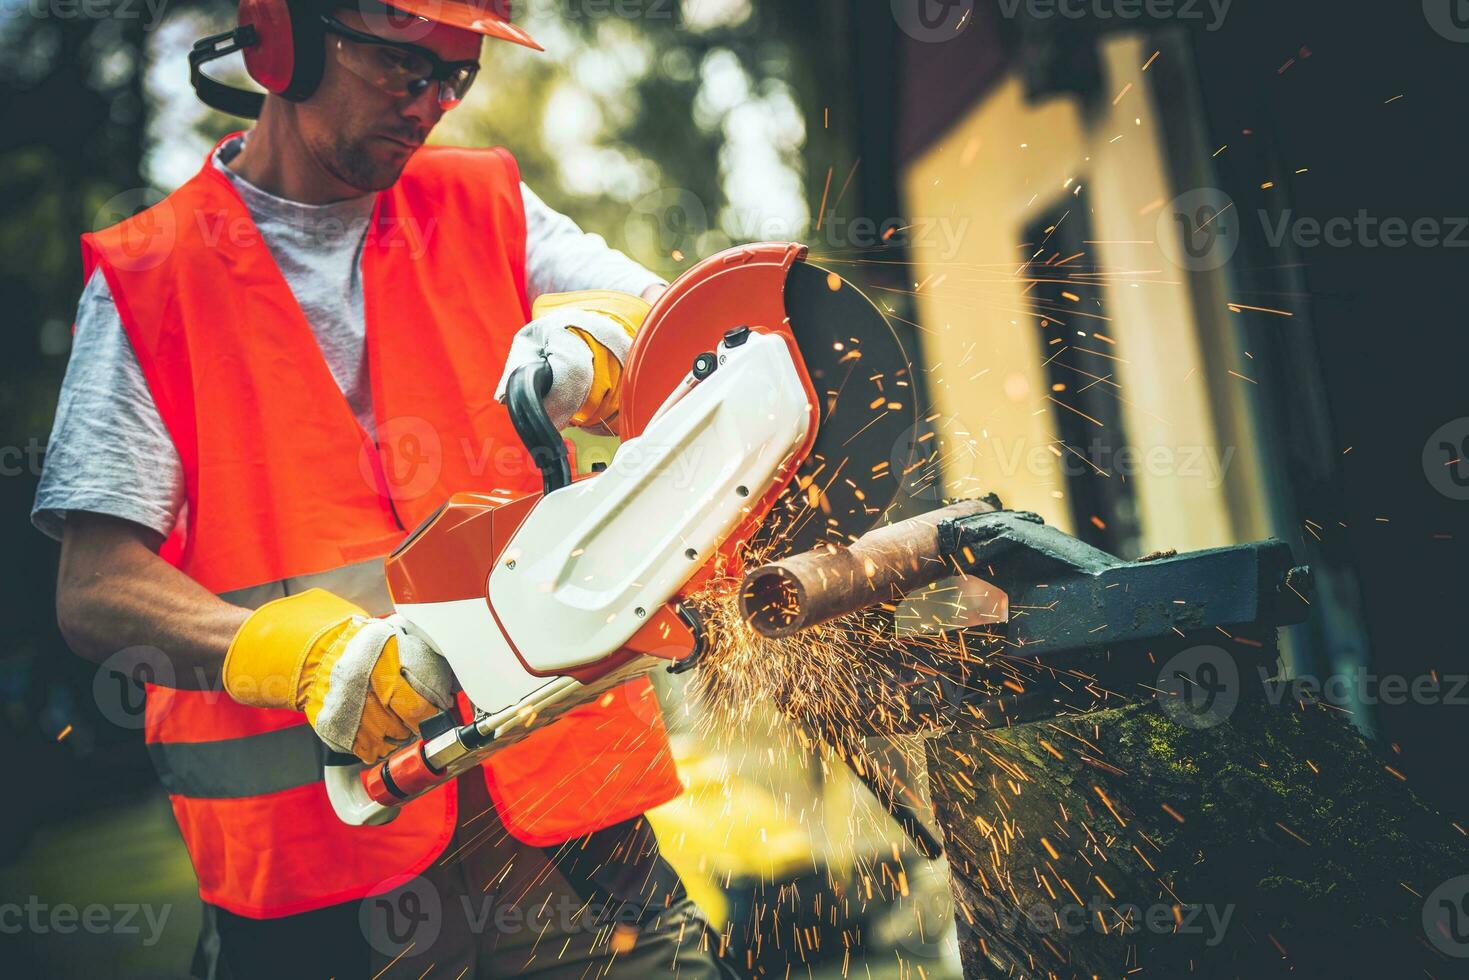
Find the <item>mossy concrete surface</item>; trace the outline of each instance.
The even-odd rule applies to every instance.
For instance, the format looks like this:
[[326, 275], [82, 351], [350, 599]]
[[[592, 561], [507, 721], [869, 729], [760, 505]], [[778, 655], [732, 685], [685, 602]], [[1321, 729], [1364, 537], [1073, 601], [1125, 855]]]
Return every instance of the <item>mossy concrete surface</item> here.
[[995, 730], [955, 729], [929, 740], [928, 763], [937, 816], [946, 836], [966, 977], [1049, 978], [1133, 977], [1344, 978], [1469, 977], [1469, 923], [1447, 905], [1469, 909], [1453, 879], [1469, 874], [1469, 840], [1460, 827], [1422, 804], [1384, 756], [1358, 736], [1340, 713], [1323, 707], [1256, 698], [1239, 704], [1226, 722], [1207, 728], [1183, 727], [1152, 701]]

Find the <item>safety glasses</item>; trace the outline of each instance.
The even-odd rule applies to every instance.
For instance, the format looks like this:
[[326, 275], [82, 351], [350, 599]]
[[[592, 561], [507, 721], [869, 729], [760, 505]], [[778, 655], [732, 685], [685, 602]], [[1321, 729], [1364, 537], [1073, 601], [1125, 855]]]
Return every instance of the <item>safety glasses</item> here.
[[446, 111], [460, 104], [476, 77], [479, 69], [478, 61], [445, 61], [429, 49], [409, 43], [394, 41], [353, 29], [323, 13], [321, 18], [327, 32], [336, 36], [338, 57], [343, 66], [379, 89], [394, 97], [416, 97], [435, 81], [438, 85], [437, 102]]

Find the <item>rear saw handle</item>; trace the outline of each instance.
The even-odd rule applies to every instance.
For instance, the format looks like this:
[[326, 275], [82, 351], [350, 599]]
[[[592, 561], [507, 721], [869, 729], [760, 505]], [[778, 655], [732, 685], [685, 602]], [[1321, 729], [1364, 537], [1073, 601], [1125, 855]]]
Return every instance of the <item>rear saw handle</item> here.
[[515, 430], [542, 475], [544, 493], [548, 494], [571, 484], [572, 478], [569, 457], [564, 440], [546, 412], [543, 401], [554, 383], [554, 374], [549, 359], [524, 364], [513, 372], [507, 385], [506, 406]]
[[421, 730], [434, 732], [393, 752], [384, 760], [365, 765], [357, 757], [329, 751], [324, 762], [324, 777], [330, 802], [342, 822], [356, 826], [377, 826], [395, 819], [400, 807], [478, 765], [506, 744], [506, 736], [527, 725], [546, 709], [574, 695], [583, 685], [570, 677], [553, 680], [530, 699], [496, 714], [481, 716], [465, 724], [456, 724], [452, 712], [444, 712], [425, 721]]

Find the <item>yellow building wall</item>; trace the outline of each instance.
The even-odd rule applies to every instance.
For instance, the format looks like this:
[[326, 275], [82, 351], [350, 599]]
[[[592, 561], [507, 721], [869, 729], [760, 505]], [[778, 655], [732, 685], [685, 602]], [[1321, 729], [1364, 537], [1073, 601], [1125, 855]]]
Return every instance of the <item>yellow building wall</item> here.
[[[1221, 437], [1210, 401], [1220, 384], [1242, 384], [1203, 357], [1186, 275], [1165, 257], [1158, 236], [1171, 233], [1159, 214], [1178, 190], [1169, 187], [1152, 102], [1171, 93], [1149, 91], [1153, 77], [1142, 70], [1152, 52], [1137, 36], [1114, 35], [1101, 48], [1105, 92], [1111, 93], [1089, 126], [1071, 97], [1028, 104], [1019, 81], [1011, 77], [993, 90], [900, 177], [906, 212], [921, 232], [912, 251], [922, 353], [936, 410], [945, 417], [945, 477], [951, 494], [997, 491], [1007, 506], [1037, 511], [1056, 526], [1073, 531], [1053, 418], [1060, 410], [1051, 401], [1037, 319], [1027, 308], [1024, 264], [1039, 243], [1025, 244], [1024, 228], [1042, 218], [1054, 223], [1066, 209], [1090, 211], [1091, 237], [1074, 270], [1103, 273], [1103, 319], [1067, 316], [1068, 341], [1116, 355], [1116, 362], [1089, 357], [1068, 362], [1091, 371], [1100, 362], [1114, 367], [1127, 443], [1139, 454], [1131, 477], [1139, 509], [1143, 549], [1211, 547], [1240, 539], [1239, 514], [1259, 514], [1258, 500], [1242, 501], [1259, 482], [1250, 449]], [[1090, 336], [1094, 331], [1115, 340], [1115, 347]]]

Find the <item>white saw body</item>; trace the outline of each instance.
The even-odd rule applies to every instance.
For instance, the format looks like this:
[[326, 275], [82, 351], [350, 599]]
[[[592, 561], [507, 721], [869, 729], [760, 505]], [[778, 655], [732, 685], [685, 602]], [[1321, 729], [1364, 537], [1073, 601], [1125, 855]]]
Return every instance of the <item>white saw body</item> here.
[[[525, 497], [459, 494], [393, 555], [387, 571], [396, 609], [392, 622], [429, 642], [447, 661], [476, 712], [467, 724], [452, 723], [370, 767], [338, 755], [327, 766], [328, 792], [338, 816], [352, 825], [383, 823], [396, 816], [397, 807], [457, 775], [569, 709], [658, 666], [676, 666], [700, 652], [697, 627], [676, 599], [696, 576], [724, 558], [721, 549], [792, 476], [812, 441], [818, 412], [795, 345], [778, 331], [735, 329], [668, 396], [641, 434], [622, 443], [606, 470], [544, 494]], [[459, 597], [437, 597], [433, 584], [421, 582], [416, 565], [462, 562], [464, 535], [485, 532], [487, 538], [518, 517], [515, 529], [488, 569], [488, 588]]]
[[447, 660], [475, 708], [491, 714], [515, 707], [549, 684], [548, 677], [603, 663], [647, 624], [647, 613], [668, 603], [751, 511], [750, 488], [767, 488], [803, 443], [810, 428], [808, 401], [787, 345], [778, 337], [753, 334], [743, 346], [718, 349], [722, 367], [701, 383], [689, 377], [642, 436], [621, 446], [606, 471], [543, 496], [514, 534], [490, 574], [488, 597], [436, 602], [397, 602], [396, 611]]
[[325, 779], [334, 810], [349, 825], [381, 824], [395, 817], [399, 807], [465, 772], [576, 707], [657, 668], [678, 672], [695, 664], [705, 645], [701, 625], [684, 598], [710, 586], [737, 590], [749, 538], [774, 534], [793, 552], [827, 541], [845, 542], [869, 529], [896, 494], [904, 463], [892, 454], [915, 430], [917, 416], [905, 352], [882, 314], [857, 288], [808, 262], [800, 244], [766, 243], [730, 249], [698, 263], [657, 298], [623, 365], [618, 451], [605, 470], [573, 480], [565, 443], [540, 403], [552, 382], [549, 363], [524, 366], [509, 379], [506, 408], [543, 481], [543, 492], [459, 492], [409, 536], [384, 564], [398, 627], [427, 641], [446, 658], [463, 692], [459, 710], [428, 719], [415, 742], [368, 766], [346, 755], [328, 755]]

